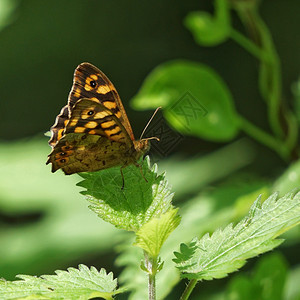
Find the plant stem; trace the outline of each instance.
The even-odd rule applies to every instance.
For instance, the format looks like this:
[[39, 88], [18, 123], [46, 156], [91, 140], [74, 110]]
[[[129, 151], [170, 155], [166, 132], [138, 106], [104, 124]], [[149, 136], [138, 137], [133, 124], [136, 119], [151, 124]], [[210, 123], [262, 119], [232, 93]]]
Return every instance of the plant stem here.
[[[277, 145], [274, 149], [275, 144], [281, 143], [278, 141], [270, 141], [270, 135], [266, 140], [265, 144], [273, 145], [272, 149], [277, 150], [276, 152], [280, 152], [282, 157], [288, 158], [293, 153], [298, 155], [299, 149], [297, 149], [298, 126], [295, 122], [296, 118], [291, 110], [284, 106], [282, 102], [282, 85], [280, 60], [278, 55], [268, 28], [258, 13], [258, 2], [254, 1], [248, 4], [241, 1], [234, 6], [243, 24], [252, 37], [253, 41], [249, 39], [239, 32], [232, 29], [230, 37], [260, 61], [259, 78], [259, 86], [261, 94], [268, 106], [268, 116], [270, 127], [277, 138], [285, 145], [279, 149]], [[246, 129], [252, 131], [248, 127], [249, 124], [246, 124]], [[258, 139], [263, 140], [260, 134]]]
[[149, 274], [148, 277], [148, 286], [149, 296], [149, 300], [155, 300], [156, 298], [156, 282], [155, 275]]
[[259, 60], [263, 60], [268, 61], [269, 59], [268, 55], [260, 48], [254, 43], [252, 41], [236, 30], [232, 28], [231, 27], [230, 36], [236, 43], [237, 43], [241, 46], [251, 54]]
[[277, 153], [285, 160], [289, 159], [290, 152], [289, 150], [282, 141], [276, 138], [264, 131], [247, 120], [243, 117], [239, 115], [238, 116], [240, 124], [240, 128], [246, 133], [253, 138], [273, 150]]
[[238, 14], [248, 31], [254, 33], [260, 48], [267, 58], [267, 61], [264, 56], [259, 58], [261, 63], [260, 67], [259, 82], [260, 89], [262, 96], [268, 104], [268, 114], [270, 125], [275, 135], [283, 140], [284, 134], [280, 119], [281, 99], [281, 74], [280, 61], [274, 45], [272, 39], [271, 35], [267, 27], [259, 15], [257, 9], [257, 5], [253, 6], [239, 6], [238, 10]]
[[197, 280], [195, 279], [191, 279], [193, 280], [190, 280], [183, 293], [180, 298], [180, 300], [186, 300], [188, 299], [190, 295], [197, 283]]
[[148, 299], [151, 300], [156, 300], [156, 283], [157, 263], [157, 258], [150, 257], [148, 253], [145, 251], [144, 250], [145, 264], [145, 268], [147, 269], [148, 277]]

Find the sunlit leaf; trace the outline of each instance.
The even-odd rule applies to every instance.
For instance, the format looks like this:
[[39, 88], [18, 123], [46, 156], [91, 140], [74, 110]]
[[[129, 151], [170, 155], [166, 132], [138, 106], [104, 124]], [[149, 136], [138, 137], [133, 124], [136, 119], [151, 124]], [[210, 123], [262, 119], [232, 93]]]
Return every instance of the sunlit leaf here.
[[137, 233], [135, 245], [143, 249], [153, 257], [157, 257], [159, 254], [162, 246], [172, 231], [174, 231], [180, 222], [180, 217], [177, 215], [178, 209], [173, 209], [163, 214], [158, 218], [153, 218], [147, 223], [142, 226]]
[[132, 100], [132, 105], [137, 109], [143, 109], [156, 108], [158, 105], [163, 107], [164, 116], [171, 126], [181, 133], [200, 137], [206, 139], [216, 141], [227, 141], [233, 139], [239, 131], [239, 124], [232, 97], [226, 85], [218, 74], [217, 74], [209, 67], [198, 63], [178, 60], [169, 62], [161, 65], [152, 71], [145, 80], [139, 92]]
[[289, 193], [278, 199], [276, 193], [271, 196], [261, 204], [259, 197], [252, 206], [247, 217], [238, 223], [234, 228], [232, 224], [223, 229], [219, 229], [211, 235], [207, 234], [196, 242], [197, 249], [194, 253], [187, 256], [187, 253], [176, 254], [176, 261], [177, 267], [181, 272], [182, 276], [192, 279], [203, 280], [210, 280], [214, 278], [222, 278], [242, 267], [248, 259], [270, 250], [282, 243], [284, 241], [275, 237], [300, 223], [300, 193]]
[[115, 225], [116, 227], [132, 231], [137, 231], [142, 225], [146, 223], [152, 218], [157, 217], [166, 212], [171, 208], [171, 202], [173, 195], [167, 182], [162, 175], [157, 175], [157, 166], [150, 168], [150, 162], [148, 158], [142, 161], [143, 177], [139, 168], [133, 165], [127, 167], [123, 169], [125, 187], [122, 189], [122, 178], [119, 167], [102, 170], [98, 172], [82, 173], [84, 180], [77, 185], [86, 188], [81, 193], [88, 196], [87, 200], [91, 203], [90, 208], [99, 215], [102, 219]]
[[1, 299], [18, 299], [27, 297], [31, 299], [56, 299], [81, 300], [99, 297], [106, 299], [111, 299], [114, 294], [122, 292], [121, 290], [117, 291], [117, 280], [113, 278], [113, 274], [111, 273], [107, 274], [103, 268], [99, 271], [93, 267], [89, 268], [84, 265], [79, 265], [79, 269], [72, 268], [68, 268], [68, 271], [57, 270], [55, 275], [43, 275], [40, 277], [25, 275], [17, 275], [21, 280], [9, 282], [4, 280], [0, 281], [0, 289]]
[[184, 21], [185, 25], [192, 33], [196, 42], [201, 45], [206, 46], [215, 46], [227, 40], [230, 34], [231, 25], [230, 24], [230, 14], [229, 5], [227, 0], [215, 0], [215, 16], [213, 16], [208, 13], [203, 11], [199, 12], [192, 12], [188, 14]]

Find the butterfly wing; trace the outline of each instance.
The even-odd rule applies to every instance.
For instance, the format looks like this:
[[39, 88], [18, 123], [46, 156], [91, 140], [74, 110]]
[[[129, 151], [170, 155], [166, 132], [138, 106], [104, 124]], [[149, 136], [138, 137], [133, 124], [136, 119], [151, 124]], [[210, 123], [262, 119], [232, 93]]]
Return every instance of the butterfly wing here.
[[67, 176], [68, 175], [80, 172], [87, 172], [96, 171], [124, 164], [124, 159], [129, 150], [125, 144], [113, 141], [99, 135], [79, 134], [71, 133], [62, 137], [58, 142], [49, 156], [48, 163], [52, 162], [52, 172], [54, 172], [61, 168]]
[[125, 144], [131, 147], [133, 143], [125, 128], [113, 112], [97, 101], [93, 99], [83, 98], [78, 101], [74, 106], [71, 113], [70, 119], [67, 123], [64, 133], [65, 135], [71, 133], [85, 133], [93, 135], [97, 135], [102, 136], [110, 140]]
[[118, 165], [126, 165], [131, 161], [134, 150], [133, 142], [124, 127], [112, 111], [100, 103], [96, 100], [83, 98], [78, 101], [74, 106], [69, 120], [66, 125], [63, 137], [57, 143], [50, 154], [47, 163], [52, 163], [52, 173], [61, 168], [65, 174], [70, 174], [87, 171], [94, 171], [108, 168]]
[[69, 114], [68, 105], [67, 105], [62, 108], [60, 113], [56, 118], [54, 125], [51, 128], [51, 137], [49, 141], [48, 140], [49, 145], [53, 148], [57, 142], [59, 140], [60, 140], [63, 135], [64, 130], [67, 123], [69, 119]]
[[104, 73], [90, 63], [81, 63], [76, 69], [74, 75], [73, 85], [70, 93], [68, 103], [70, 112], [72, 109], [74, 104], [81, 98], [90, 98], [95, 100], [99, 102], [109, 109], [114, 113], [121, 123], [126, 130], [131, 139], [134, 140], [133, 132], [124, 108], [120, 98], [116, 89], [114, 86]]
[[62, 137], [64, 129], [70, 117], [75, 104], [82, 98], [90, 98], [100, 103], [110, 110], [119, 120], [127, 132], [131, 140], [134, 140], [133, 132], [120, 98], [114, 86], [104, 73], [90, 63], [81, 63], [76, 69], [74, 74], [73, 85], [68, 100], [68, 105], [65, 106], [57, 117], [55, 123], [51, 128], [52, 135], [49, 141], [49, 145], [53, 148], [60, 139]]

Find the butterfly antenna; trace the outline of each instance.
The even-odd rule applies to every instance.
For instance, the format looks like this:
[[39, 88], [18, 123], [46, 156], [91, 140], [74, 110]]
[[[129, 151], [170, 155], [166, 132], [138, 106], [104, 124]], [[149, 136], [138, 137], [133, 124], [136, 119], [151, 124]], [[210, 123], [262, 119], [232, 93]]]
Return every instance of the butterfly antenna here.
[[163, 107], [158, 107], [158, 109], [157, 107], [155, 111], [148, 122], [145, 127], [141, 134], [140, 139], [141, 140], [146, 130], [151, 122], [158, 111], [158, 110], [162, 108]]

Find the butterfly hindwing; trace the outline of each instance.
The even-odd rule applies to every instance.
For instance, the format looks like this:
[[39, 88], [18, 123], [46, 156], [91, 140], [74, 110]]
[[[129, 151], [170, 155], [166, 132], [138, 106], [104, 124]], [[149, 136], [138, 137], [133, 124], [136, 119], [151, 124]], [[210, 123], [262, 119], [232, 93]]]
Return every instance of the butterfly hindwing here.
[[127, 148], [126, 144], [115, 142], [101, 136], [88, 134], [84, 133], [80, 134], [70, 133], [61, 138], [51, 153], [48, 162], [52, 162], [52, 173], [61, 168], [67, 176], [68, 175], [80, 172], [101, 170], [126, 163], [124, 158], [130, 149]]
[[64, 130], [67, 123], [69, 119], [69, 114], [68, 107], [67, 105], [62, 108], [60, 113], [56, 118], [56, 120], [54, 124], [51, 128], [51, 137], [48, 143], [52, 147], [54, 147], [57, 142], [63, 135]]

